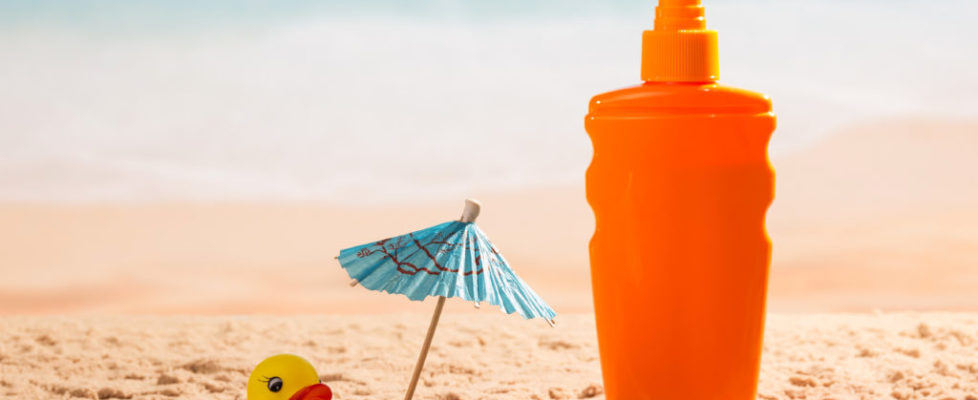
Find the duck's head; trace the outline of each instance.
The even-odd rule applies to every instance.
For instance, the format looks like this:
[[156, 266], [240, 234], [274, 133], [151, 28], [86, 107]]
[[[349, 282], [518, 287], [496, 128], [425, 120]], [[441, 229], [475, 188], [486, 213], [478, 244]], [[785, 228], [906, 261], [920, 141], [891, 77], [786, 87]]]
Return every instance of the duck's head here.
[[330, 388], [321, 383], [318, 375], [312, 365], [303, 358], [290, 354], [281, 354], [267, 358], [257, 365], [250, 375], [247, 386], [247, 400], [330, 400], [332, 396]]

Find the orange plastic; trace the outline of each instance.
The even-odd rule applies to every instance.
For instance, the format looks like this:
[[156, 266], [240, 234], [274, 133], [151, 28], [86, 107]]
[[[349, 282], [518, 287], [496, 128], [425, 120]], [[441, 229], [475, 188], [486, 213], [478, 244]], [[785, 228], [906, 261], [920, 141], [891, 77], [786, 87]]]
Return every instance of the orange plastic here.
[[648, 30], [643, 33], [643, 44], [641, 78], [647, 82], [697, 82], [716, 81], [719, 77], [717, 35], [715, 31], [707, 30], [704, 15], [704, 9], [699, 0], [660, 0], [656, 13], [654, 30]]
[[707, 79], [699, 82], [647, 82], [642, 85], [594, 96], [585, 124], [593, 143], [594, 156], [587, 173], [587, 196], [596, 217], [596, 230], [590, 244], [593, 293], [605, 389], [608, 400], [663, 399], [694, 400], [754, 400], [760, 359], [771, 246], [765, 230], [765, 213], [773, 197], [773, 171], [767, 159], [767, 145], [776, 123], [769, 98], [760, 94], [722, 86]]

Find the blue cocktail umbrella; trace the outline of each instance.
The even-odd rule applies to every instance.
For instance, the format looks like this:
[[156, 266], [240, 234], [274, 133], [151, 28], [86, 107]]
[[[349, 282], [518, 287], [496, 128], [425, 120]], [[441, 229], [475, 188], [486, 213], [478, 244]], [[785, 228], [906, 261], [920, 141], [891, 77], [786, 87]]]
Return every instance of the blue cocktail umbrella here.
[[480, 211], [480, 203], [466, 199], [466, 206], [459, 221], [450, 221], [411, 233], [341, 250], [338, 260], [356, 284], [372, 290], [404, 295], [411, 299], [420, 301], [431, 295], [439, 298], [406, 398], [411, 400], [446, 298], [456, 297], [479, 303], [483, 302], [499, 306], [506, 313], [517, 313], [528, 319], [540, 317], [552, 325], [555, 312], [521, 279], [516, 275], [505, 260], [474, 222]]

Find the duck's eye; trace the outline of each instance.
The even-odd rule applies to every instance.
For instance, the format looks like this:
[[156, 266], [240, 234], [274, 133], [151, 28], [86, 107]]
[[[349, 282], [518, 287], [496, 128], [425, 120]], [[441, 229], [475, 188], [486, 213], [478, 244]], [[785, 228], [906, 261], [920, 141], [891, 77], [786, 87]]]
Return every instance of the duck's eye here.
[[283, 383], [282, 379], [278, 377], [273, 377], [268, 380], [267, 385], [268, 389], [272, 392], [278, 392], [282, 389]]

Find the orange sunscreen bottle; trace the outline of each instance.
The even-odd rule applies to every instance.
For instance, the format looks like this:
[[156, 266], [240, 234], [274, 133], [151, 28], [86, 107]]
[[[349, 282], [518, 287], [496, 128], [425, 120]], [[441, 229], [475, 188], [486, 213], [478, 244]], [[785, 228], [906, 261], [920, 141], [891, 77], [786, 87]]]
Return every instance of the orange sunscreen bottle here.
[[644, 31], [640, 85], [597, 95], [591, 100], [585, 126], [593, 142], [593, 160], [587, 172], [587, 198], [595, 214], [596, 230], [589, 245], [595, 310], [605, 390], [608, 400], [754, 400], [760, 361], [771, 245], [765, 229], [765, 213], [773, 198], [774, 175], [767, 157], [767, 145], [776, 123], [769, 98], [761, 94], [718, 85], [717, 33], [705, 29], [704, 10], [699, 0], [659, 0], [654, 30]]

